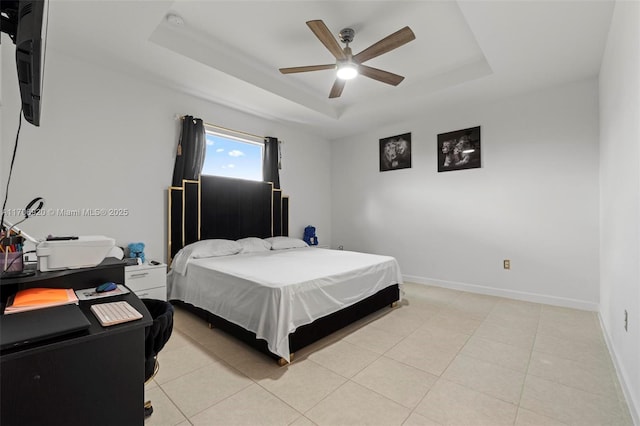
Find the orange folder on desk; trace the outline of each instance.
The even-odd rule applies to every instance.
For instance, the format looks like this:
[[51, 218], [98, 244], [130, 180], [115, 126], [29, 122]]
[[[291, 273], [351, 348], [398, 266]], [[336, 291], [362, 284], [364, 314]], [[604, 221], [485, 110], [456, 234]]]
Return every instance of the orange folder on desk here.
[[4, 313], [8, 314], [68, 304], [78, 304], [78, 299], [75, 293], [72, 289], [33, 288], [32, 288], [19, 291], [14, 295], [10, 297], [6, 307]]

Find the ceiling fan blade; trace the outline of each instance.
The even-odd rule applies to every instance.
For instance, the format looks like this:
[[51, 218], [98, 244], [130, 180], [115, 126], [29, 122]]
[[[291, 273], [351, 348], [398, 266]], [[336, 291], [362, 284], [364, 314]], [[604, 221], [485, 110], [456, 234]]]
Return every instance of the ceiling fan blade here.
[[320, 70], [335, 69], [336, 65], [334, 64], [327, 64], [325, 65], [303, 66], [298, 67], [280, 68], [279, 71], [283, 74], [297, 73], [304, 72], [315, 71]]
[[341, 60], [346, 60], [347, 58], [344, 52], [340, 46], [335, 38], [327, 27], [322, 20], [313, 20], [311, 21], [305, 22], [316, 36], [329, 51], [333, 54], [336, 59]]
[[409, 27], [407, 26], [388, 36], [367, 48], [353, 57], [353, 60], [358, 63], [362, 63], [373, 58], [381, 55], [399, 47], [415, 39], [415, 35]]
[[345, 85], [346, 81], [346, 80], [341, 79], [337, 78], [334, 83], [330, 92], [329, 97], [330, 98], [335, 98], [340, 97]]
[[381, 82], [396, 86], [405, 79], [403, 78], [405, 77], [378, 69], [363, 65], [358, 65], [358, 72], [362, 75], [373, 79]]

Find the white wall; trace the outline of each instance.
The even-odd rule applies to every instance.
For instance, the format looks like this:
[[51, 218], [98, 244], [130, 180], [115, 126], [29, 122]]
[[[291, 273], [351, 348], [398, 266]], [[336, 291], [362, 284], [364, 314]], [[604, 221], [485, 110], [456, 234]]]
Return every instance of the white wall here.
[[[640, 424], [640, 261], [640, 120], [640, 26], [640, 4], [636, 2], [617, 1], [600, 74], [600, 95], [601, 145], [600, 149], [601, 191], [601, 276], [601, 317], [611, 352], [623, 382], [625, 392], [636, 424]], [[625, 309], [628, 313], [629, 328], [626, 332], [623, 325]]]
[[[123, 208], [130, 210], [127, 217], [66, 217], [58, 214], [31, 218], [22, 226], [25, 231], [37, 237], [44, 237], [48, 234], [106, 235], [115, 238], [120, 246], [135, 241], [145, 241], [147, 257], [166, 260], [166, 190], [171, 181], [180, 124], [175, 115], [192, 114], [210, 123], [256, 134], [274, 136], [284, 140], [281, 185], [285, 194], [290, 196], [290, 235], [302, 237], [303, 227], [313, 222], [322, 236], [331, 235], [329, 179], [330, 144], [323, 138], [155, 85], [117, 70], [108, 70], [61, 53], [48, 45], [42, 119], [40, 128], [23, 123], [19, 150], [9, 195], [8, 209], [23, 207], [35, 196], [44, 196], [48, 209]], [[3, 193], [18, 117], [18, 87], [13, 56], [14, 49], [6, 49], [3, 41], [2, 169], [6, 173], [2, 177]]]
[[[0, 138], [3, 137], [2, 134], [4, 114], [4, 100], [3, 96], [4, 92], [4, 85], [3, 74], [4, 68], [3, 64], [7, 55], [5, 51], [9, 50], [7, 46], [11, 41], [8, 35], [0, 32]], [[4, 172], [3, 168], [4, 166], [3, 161], [0, 161], [0, 176], [4, 176]], [[3, 158], [3, 150], [2, 143], [0, 143], [0, 158]], [[12, 52], [16, 51], [12, 46], [11, 51]], [[4, 190], [0, 190], [0, 194], [2, 194]]]
[[[461, 105], [458, 109], [425, 112], [423, 118], [332, 142], [332, 203], [333, 245], [355, 250], [393, 255], [397, 258], [406, 279], [474, 291], [595, 310], [599, 299], [598, 270], [598, 105], [597, 80], [592, 79], [496, 102], [476, 105]], [[480, 125], [482, 144], [482, 168], [437, 173], [437, 134]], [[379, 138], [412, 132], [412, 168], [379, 173]], [[511, 259], [511, 271], [503, 270], [502, 259]]]

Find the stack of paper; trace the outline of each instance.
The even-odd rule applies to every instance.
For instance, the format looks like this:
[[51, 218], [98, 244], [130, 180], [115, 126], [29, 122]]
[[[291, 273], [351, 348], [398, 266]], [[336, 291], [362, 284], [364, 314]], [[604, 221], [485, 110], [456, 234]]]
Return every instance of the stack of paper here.
[[78, 298], [72, 289], [33, 288], [18, 291], [15, 295], [9, 297], [4, 313], [8, 314], [27, 311], [44, 308], [69, 304], [78, 304]]

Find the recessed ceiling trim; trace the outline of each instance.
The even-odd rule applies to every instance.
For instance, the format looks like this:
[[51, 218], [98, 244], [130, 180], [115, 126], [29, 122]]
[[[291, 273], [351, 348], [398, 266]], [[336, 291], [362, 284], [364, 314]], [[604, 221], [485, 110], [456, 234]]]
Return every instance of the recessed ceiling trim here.
[[339, 113], [337, 109], [316, 96], [297, 86], [288, 82], [280, 77], [276, 70], [265, 67], [258, 69], [254, 61], [243, 57], [240, 53], [227, 49], [220, 43], [213, 43], [207, 36], [187, 27], [179, 27], [169, 26], [166, 22], [162, 22], [151, 35], [149, 40], [154, 43], [182, 56], [186, 57], [275, 94], [333, 119], [339, 118]]

